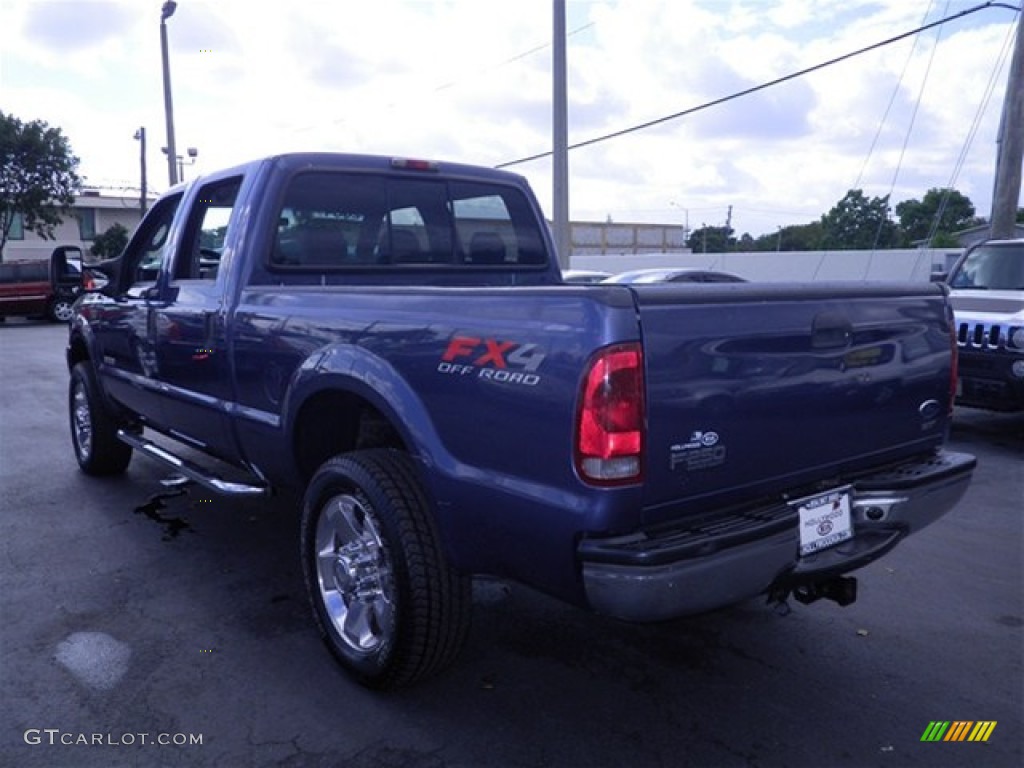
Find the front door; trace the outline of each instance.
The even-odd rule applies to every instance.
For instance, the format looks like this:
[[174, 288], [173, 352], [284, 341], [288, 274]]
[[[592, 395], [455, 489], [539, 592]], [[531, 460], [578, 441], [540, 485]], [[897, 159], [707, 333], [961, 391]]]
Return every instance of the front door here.
[[161, 301], [151, 304], [151, 320], [158, 378], [163, 388], [165, 430], [178, 438], [228, 459], [236, 457], [237, 451], [228, 416], [233, 396], [233, 389], [224, 327], [226, 276], [219, 274], [220, 259], [224, 251], [241, 177], [211, 180], [197, 192], [172, 262], [165, 267], [168, 282], [161, 292]]

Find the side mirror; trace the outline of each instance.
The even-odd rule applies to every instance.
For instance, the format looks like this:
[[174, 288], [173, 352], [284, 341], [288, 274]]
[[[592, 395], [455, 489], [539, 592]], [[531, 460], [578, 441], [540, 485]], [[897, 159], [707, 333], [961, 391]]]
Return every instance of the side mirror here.
[[83, 267], [81, 274], [81, 287], [83, 292], [90, 293], [102, 293], [112, 296], [111, 291], [115, 291], [120, 282], [120, 275], [122, 267], [122, 260], [120, 256]]
[[99, 271], [91, 268], [85, 268], [82, 274], [82, 283], [81, 287], [84, 292], [101, 292], [110, 282], [109, 278]]

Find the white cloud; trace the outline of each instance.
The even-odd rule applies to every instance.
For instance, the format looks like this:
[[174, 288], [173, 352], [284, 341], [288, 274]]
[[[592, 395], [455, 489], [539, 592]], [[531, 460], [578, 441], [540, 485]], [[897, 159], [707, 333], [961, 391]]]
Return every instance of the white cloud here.
[[[180, 0], [169, 25], [177, 146], [199, 148], [198, 164], [187, 175], [282, 151], [301, 149], [402, 154], [494, 165], [550, 149], [551, 2], [543, 0], [510, 3], [469, 0], [339, 3], [322, 0], [258, 3], [241, 0]], [[690, 213], [690, 226], [723, 222], [731, 204], [735, 229], [757, 235], [818, 218], [857, 182], [871, 197], [889, 193], [904, 140], [908, 144], [893, 192], [894, 203], [948, 183], [1014, 17], [991, 8], [946, 26], [933, 58], [935, 32], [898, 43], [788, 83], [634, 134], [571, 153], [571, 215], [580, 218], [674, 222]], [[687, 109], [909, 31], [940, 12], [923, 0], [597, 0], [568, 0], [570, 39], [570, 141], [580, 141]], [[150, 183], [163, 187], [164, 110], [160, 72], [159, 0], [0, 0], [0, 45], [0, 105], [24, 120], [43, 118], [67, 133], [89, 179], [129, 185], [138, 175], [138, 145], [131, 136], [141, 124], [148, 129]], [[1000, 76], [956, 185], [987, 215], [1004, 74]], [[550, 161], [540, 160], [512, 167], [529, 178], [546, 210], [550, 210]], [[907, 70], [888, 119], [882, 117], [905, 65]], [[908, 118], [921, 94], [914, 130], [907, 139]], [[967, 0], [949, 3], [953, 14], [971, 7]], [[867, 155], [881, 124], [878, 146]]]

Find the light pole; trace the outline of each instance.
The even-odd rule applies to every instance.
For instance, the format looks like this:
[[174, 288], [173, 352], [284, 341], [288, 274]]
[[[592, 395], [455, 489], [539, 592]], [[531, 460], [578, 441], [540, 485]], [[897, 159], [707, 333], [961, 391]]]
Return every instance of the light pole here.
[[140, 162], [141, 182], [140, 205], [140, 211], [144, 215], [147, 209], [147, 177], [146, 154], [146, 130], [144, 126], [138, 129], [134, 134], [134, 138], [140, 142]]
[[177, 4], [174, 0], [166, 0], [162, 6], [160, 28], [163, 75], [163, 82], [166, 122], [168, 169], [169, 184], [173, 187], [178, 181], [176, 163], [177, 156], [175, 142], [170, 76], [168, 56], [168, 49], [166, 20], [174, 14]]
[[689, 222], [689, 209], [684, 207], [673, 201], [669, 201], [670, 206], [674, 207], [684, 212], [684, 245], [688, 242], [690, 233]]
[[571, 243], [571, 226], [569, 220], [568, 110], [567, 105], [566, 0], [553, 0], [553, 121], [552, 156], [553, 164], [553, 230], [559, 266], [563, 269], [570, 267]]
[[[181, 155], [177, 155], [175, 159], [177, 172], [178, 181], [184, 181], [184, 172], [185, 158]], [[199, 150], [195, 147], [188, 147], [187, 152], [189, 160], [188, 165], [195, 165]], [[161, 151], [169, 156], [168, 147], [162, 147]]]

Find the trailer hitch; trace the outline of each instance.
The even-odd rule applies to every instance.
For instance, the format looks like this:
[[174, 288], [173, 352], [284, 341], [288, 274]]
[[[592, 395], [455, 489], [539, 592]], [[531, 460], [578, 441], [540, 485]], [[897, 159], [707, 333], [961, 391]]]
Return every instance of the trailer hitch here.
[[793, 590], [793, 597], [802, 604], [809, 604], [823, 598], [831, 600], [844, 607], [850, 605], [856, 601], [857, 595], [857, 579], [853, 577], [835, 577], [828, 580], [797, 585]]
[[853, 577], [844, 577], [840, 576], [818, 581], [801, 583], [789, 586], [778, 586], [768, 591], [768, 603], [774, 606], [779, 615], [785, 616], [790, 612], [787, 600], [791, 594], [796, 601], [806, 605], [821, 599], [829, 599], [844, 607], [850, 605], [856, 601], [857, 595], [857, 579]]

